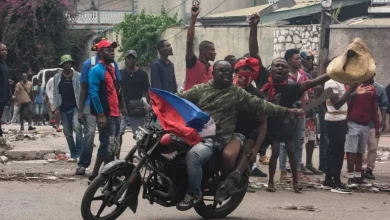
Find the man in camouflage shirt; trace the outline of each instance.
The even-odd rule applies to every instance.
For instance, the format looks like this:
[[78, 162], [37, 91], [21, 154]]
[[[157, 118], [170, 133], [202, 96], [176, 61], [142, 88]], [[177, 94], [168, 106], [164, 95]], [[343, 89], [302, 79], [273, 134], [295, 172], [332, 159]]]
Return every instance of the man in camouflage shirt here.
[[[178, 95], [195, 104], [203, 111], [209, 114], [216, 124], [216, 135], [224, 140], [223, 144], [227, 144], [233, 139], [243, 142], [244, 137], [239, 134], [234, 134], [235, 127], [239, 112], [244, 109], [244, 111], [261, 113], [266, 116], [281, 116], [281, 117], [293, 115], [302, 114], [302, 110], [294, 109], [289, 109], [270, 103], [250, 94], [244, 90], [232, 84], [233, 78], [233, 71], [229, 62], [225, 61], [218, 61], [214, 64], [213, 71], [213, 79], [207, 83], [194, 86], [189, 90]], [[183, 201], [176, 206], [180, 211], [190, 210], [202, 197], [201, 191], [202, 171], [202, 167], [209, 159], [215, 150], [212, 141], [206, 140], [205, 143], [202, 142], [194, 146], [188, 153], [186, 157], [187, 172], [188, 172], [189, 187], [186, 195]]]

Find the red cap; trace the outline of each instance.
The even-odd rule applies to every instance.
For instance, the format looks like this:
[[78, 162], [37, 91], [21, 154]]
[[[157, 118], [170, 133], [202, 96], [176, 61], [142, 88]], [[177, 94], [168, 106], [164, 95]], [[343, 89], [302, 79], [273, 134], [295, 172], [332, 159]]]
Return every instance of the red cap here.
[[115, 42], [111, 42], [107, 40], [103, 40], [99, 42], [97, 46], [97, 51], [99, 51], [103, 48], [107, 48], [110, 47], [117, 48], [117, 43]]

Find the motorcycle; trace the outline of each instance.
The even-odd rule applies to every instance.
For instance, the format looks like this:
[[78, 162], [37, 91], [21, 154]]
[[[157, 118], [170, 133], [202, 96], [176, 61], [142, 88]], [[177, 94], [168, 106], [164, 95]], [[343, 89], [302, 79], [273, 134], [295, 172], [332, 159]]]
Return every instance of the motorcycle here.
[[[81, 205], [81, 213], [84, 220], [109, 220], [117, 218], [129, 207], [135, 214], [137, 210], [139, 194], [142, 187], [142, 198], [147, 200], [152, 204], [156, 203], [165, 207], [170, 207], [175, 206], [184, 199], [188, 185], [185, 158], [187, 152], [192, 148], [175, 136], [164, 131], [159, 124], [158, 119], [150, 106], [144, 98], [143, 101], [147, 114], [146, 124], [136, 130], [136, 144], [127, 155], [124, 160], [117, 160], [109, 163], [103, 167], [98, 177], [94, 179], [88, 187], [83, 197]], [[203, 198], [194, 208], [197, 213], [202, 217], [207, 219], [214, 218], [224, 218], [233, 212], [239, 205], [245, 196], [249, 178], [249, 171], [242, 174], [240, 183], [232, 193], [222, 202], [218, 202], [214, 199], [219, 183], [221, 182], [219, 169], [222, 162], [221, 153], [217, 151], [203, 168], [202, 190]], [[92, 208], [99, 208], [96, 214], [92, 214]], [[131, 163], [134, 159], [138, 159], [138, 164]], [[97, 201], [101, 205], [95, 205], [91, 203]], [[218, 140], [214, 140], [214, 144], [219, 144]], [[101, 194], [96, 196], [97, 192]]]

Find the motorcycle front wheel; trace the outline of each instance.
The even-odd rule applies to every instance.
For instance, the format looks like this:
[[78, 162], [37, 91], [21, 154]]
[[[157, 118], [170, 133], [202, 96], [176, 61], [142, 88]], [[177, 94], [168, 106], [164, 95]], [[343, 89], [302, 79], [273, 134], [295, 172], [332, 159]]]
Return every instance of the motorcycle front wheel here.
[[[122, 171], [118, 171], [109, 175], [105, 175], [101, 174], [93, 180], [87, 189], [83, 197], [81, 205], [81, 213], [84, 220], [112, 220], [117, 218], [125, 211], [128, 206], [128, 202], [123, 200], [129, 196], [129, 192], [127, 191], [124, 192], [122, 197], [116, 202], [113, 201], [117, 193], [123, 185], [123, 181], [129, 173], [124, 168]], [[94, 209], [97, 208], [98, 210], [96, 214], [92, 214], [92, 209]], [[93, 204], [95, 201], [101, 204]], [[94, 194], [98, 193], [98, 195]]]

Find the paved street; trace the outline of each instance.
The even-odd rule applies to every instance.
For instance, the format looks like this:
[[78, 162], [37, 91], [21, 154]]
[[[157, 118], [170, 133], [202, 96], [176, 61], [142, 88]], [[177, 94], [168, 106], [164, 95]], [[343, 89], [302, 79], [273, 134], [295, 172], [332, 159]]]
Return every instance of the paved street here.
[[[37, 219], [41, 220], [52, 219], [62, 220], [75, 219], [81, 219], [80, 212], [81, 199], [87, 186], [87, 178], [74, 176], [76, 165], [63, 161], [48, 163], [43, 160], [32, 160], [30, 161], [11, 161], [6, 164], [0, 164], [0, 220], [5, 219], [25, 220]], [[277, 192], [272, 194], [261, 190], [255, 193], [248, 193], [241, 205], [228, 219], [262, 219], [267, 220], [288, 219], [333, 219], [353, 220], [360, 219], [373, 219], [377, 220], [388, 219], [390, 215], [390, 196], [388, 192], [372, 193], [355, 193], [351, 195], [340, 195], [317, 189], [306, 189], [302, 195], [293, 194], [289, 189], [282, 189], [290, 186], [285, 185], [279, 187]], [[151, 206], [147, 201], [141, 200], [136, 216], [129, 209], [119, 219], [193, 219], [201, 219], [194, 211], [180, 212], [173, 208], [166, 208], [156, 205]], [[68, 152], [65, 139], [61, 132], [58, 137], [47, 136], [42, 139], [11, 142], [16, 147], [12, 150], [18, 154], [24, 153], [35, 155], [40, 151], [48, 151], [52, 150]], [[378, 163], [375, 172], [377, 180], [372, 183], [390, 184], [390, 163], [386, 162]], [[320, 212], [313, 212], [282, 209], [288, 204], [303, 206], [312, 205], [319, 208]], [[125, 134], [122, 157], [128, 152], [133, 143], [131, 132]], [[381, 137], [381, 150], [389, 150], [390, 137]], [[65, 178], [50, 181], [40, 179], [39, 175]], [[318, 164], [318, 148], [316, 148], [313, 158], [316, 165]], [[251, 181], [266, 183], [268, 178], [259, 178]], [[315, 182], [324, 176], [311, 176], [310, 178]], [[47, 127], [39, 127], [40, 132], [51, 129]], [[267, 171], [268, 166], [262, 166], [262, 171]], [[380, 151], [379, 155], [383, 155], [387, 152]], [[279, 174], [276, 174], [276, 181], [278, 181]], [[97, 136], [94, 142], [98, 144]], [[96, 155], [96, 147], [93, 154]]]
[[[228, 219], [237, 219], [248, 220], [252, 219], [275, 220], [332, 220], [336, 219], [351, 220], [367, 220], [371, 219], [380, 220], [388, 220], [390, 213], [390, 195], [386, 194], [372, 194], [356, 193], [352, 195], [341, 195], [328, 192], [306, 192], [300, 195], [287, 191], [279, 191], [273, 194], [263, 191], [254, 194], [248, 193], [241, 205]], [[0, 182], [0, 219], [5, 220], [29, 220], [33, 219], [46, 220], [76, 220], [81, 219], [80, 208], [81, 199], [86, 186], [86, 180], [69, 183], [50, 184], [32, 183], [10, 182]], [[201, 219], [193, 210], [186, 212], [180, 212], [173, 208], [166, 208], [156, 205], [150, 205], [146, 200], [140, 200], [137, 214], [135, 215], [128, 209], [119, 219], [123, 220], [128, 219], [143, 219], [180, 220]], [[320, 212], [313, 212], [279, 209], [288, 203], [299, 205], [313, 205], [319, 208]]]

